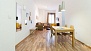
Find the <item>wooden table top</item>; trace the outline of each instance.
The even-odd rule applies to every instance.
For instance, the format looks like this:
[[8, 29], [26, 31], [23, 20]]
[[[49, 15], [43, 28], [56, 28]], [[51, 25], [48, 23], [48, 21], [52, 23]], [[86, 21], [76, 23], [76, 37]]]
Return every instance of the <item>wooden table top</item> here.
[[67, 27], [55, 26], [51, 26], [56, 30], [74, 30], [74, 29]]

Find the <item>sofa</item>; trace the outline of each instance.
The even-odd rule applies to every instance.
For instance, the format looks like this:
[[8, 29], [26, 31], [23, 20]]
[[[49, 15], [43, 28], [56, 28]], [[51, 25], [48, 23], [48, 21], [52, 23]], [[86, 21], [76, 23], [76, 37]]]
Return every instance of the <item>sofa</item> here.
[[44, 27], [46, 30], [50, 30], [50, 24], [48, 23], [44, 23]]

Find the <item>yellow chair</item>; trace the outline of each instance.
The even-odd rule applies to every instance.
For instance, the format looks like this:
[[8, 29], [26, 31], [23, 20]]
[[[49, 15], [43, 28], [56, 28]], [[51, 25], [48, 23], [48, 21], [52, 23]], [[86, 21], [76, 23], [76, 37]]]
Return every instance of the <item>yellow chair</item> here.
[[52, 24], [50, 25], [52, 26], [56, 26], [56, 24], [54, 23]]

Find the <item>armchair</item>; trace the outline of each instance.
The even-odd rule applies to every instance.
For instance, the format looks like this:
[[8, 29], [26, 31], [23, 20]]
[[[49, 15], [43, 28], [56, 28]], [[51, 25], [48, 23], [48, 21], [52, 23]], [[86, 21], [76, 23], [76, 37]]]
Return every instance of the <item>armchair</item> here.
[[39, 23], [41, 22], [37, 23], [36, 24], [37, 30], [43, 30], [43, 23]]

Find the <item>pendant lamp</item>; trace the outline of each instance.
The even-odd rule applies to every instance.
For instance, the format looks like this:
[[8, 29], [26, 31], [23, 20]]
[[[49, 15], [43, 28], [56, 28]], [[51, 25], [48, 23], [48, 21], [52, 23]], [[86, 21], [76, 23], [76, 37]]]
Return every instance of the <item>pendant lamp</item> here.
[[65, 3], [66, 2], [62, 1], [62, 10], [60, 11], [66, 11], [65, 8]]
[[61, 13], [62, 7], [60, 4], [59, 7], [58, 12]]

